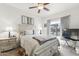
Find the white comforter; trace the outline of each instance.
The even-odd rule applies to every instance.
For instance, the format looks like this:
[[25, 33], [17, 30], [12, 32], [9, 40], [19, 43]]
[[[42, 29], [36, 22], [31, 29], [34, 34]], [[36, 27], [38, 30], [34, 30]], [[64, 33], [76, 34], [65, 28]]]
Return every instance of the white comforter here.
[[32, 36], [23, 36], [21, 39], [21, 46], [27, 51], [25, 52], [29, 54], [27, 55], [31, 55], [33, 51], [35, 48], [40, 46], [38, 42], [36, 40], [32, 39]]
[[[25, 52], [29, 54], [27, 55], [40, 55], [40, 56], [53, 55], [58, 49], [58, 45], [59, 43], [57, 39], [55, 40], [49, 41], [40, 46], [38, 42], [36, 40], [32, 39], [32, 36], [25, 36], [21, 38], [21, 46], [27, 51]], [[51, 53], [51, 54], [50, 55], [50, 53]]]

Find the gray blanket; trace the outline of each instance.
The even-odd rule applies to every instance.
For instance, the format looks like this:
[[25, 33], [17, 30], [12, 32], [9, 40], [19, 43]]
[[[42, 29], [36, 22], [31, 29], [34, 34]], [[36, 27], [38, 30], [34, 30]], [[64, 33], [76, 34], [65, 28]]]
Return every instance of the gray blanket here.
[[48, 40], [41, 40], [35, 37], [31, 37], [34, 39], [41, 45], [48, 41], [50, 41], [56, 39], [56, 37], [47, 39]]

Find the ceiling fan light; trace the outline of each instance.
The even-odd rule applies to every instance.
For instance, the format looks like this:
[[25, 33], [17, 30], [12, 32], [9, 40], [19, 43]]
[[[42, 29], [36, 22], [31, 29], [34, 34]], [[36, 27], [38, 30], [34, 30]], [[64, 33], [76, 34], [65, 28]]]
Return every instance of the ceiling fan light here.
[[38, 9], [43, 9], [44, 7], [43, 6], [39, 6]]

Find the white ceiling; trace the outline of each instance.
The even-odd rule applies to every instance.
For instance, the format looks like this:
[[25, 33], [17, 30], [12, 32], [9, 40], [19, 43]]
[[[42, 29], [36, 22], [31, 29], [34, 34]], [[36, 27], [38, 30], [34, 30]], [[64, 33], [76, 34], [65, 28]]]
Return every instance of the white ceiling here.
[[38, 9], [34, 8], [36, 9], [29, 9], [29, 7], [37, 5], [33, 3], [8, 3], [8, 5], [15, 7], [24, 11], [26, 11], [26, 13], [28, 13], [32, 14], [36, 16], [40, 16], [41, 17], [46, 16], [60, 12], [71, 8], [78, 7], [79, 5], [78, 3], [51, 3], [45, 6], [49, 9], [51, 10], [49, 11], [41, 10], [41, 12], [39, 14], [37, 13]]

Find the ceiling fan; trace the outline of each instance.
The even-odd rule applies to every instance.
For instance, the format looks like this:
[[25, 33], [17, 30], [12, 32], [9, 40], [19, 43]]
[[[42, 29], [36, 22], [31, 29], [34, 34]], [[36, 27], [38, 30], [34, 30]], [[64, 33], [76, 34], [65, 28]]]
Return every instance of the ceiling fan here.
[[45, 6], [49, 4], [50, 3], [38, 3], [37, 6], [29, 7], [29, 9], [37, 8], [38, 9], [38, 13], [41, 13], [39, 12], [43, 9], [47, 11], [49, 11], [49, 9], [45, 7]]

